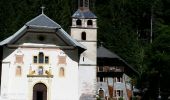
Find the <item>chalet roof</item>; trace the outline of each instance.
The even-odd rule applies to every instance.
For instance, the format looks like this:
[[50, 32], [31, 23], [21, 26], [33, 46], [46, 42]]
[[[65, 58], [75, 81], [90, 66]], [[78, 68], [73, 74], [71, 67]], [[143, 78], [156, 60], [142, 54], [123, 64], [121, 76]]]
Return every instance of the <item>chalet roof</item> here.
[[110, 51], [102, 46], [101, 45], [98, 49], [97, 47], [97, 58], [115, 58], [120, 59], [120, 57], [114, 53]]
[[93, 14], [95, 13], [93, 13], [89, 10], [82, 10], [78, 9], [72, 16], [74, 18], [91, 18], [96, 19], [97, 17]]
[[[113, 52], [111, 52], [111, 51], [107, 49], [102, 46], [101, 45], [98, 49], [97, 47], [97, 57], [98, 61], [99, 59], [103, 61], [104, 60], [106, 59], [106, 61], [110, 61], [115, 62], [113, 60], [116, 59], [116, 61], [120, 61], [122, 63], [126, 66], [127, 66], [129, 71], [134, 73], [138, 75], [140, 74], [130, 65], [123, 59]], [[112, 59], [112, 60], [108, 60], [108, 59]]]
[[66, 32], [62, 29], [60, 25], [55, 22], [44, 14], [43, 13], [41, 14], [28, 22], [20, 29], [15, 33], [9, 37], [4, 40], [0, 42], [0, 46], [2, 46], [8, 44], [14, 43], [14, 41], [15, 41], [25, 34], [29, 29], [41, 29], [50, 30], [54, 30], [57, 35], [61, 37], [64, 41], [71, 45], [75, 47], [77, 47], [81, 49], [81, 51], [83, 51], [87, 48], [86, 47], [75, 40]]

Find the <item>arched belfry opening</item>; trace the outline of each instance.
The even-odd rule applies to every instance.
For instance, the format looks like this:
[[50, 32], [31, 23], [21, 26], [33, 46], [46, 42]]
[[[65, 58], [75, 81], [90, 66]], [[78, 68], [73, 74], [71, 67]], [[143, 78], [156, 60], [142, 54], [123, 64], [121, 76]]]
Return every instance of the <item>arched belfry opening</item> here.
[[79, 18], [76, 22], [76, 25], [81, 26], [82, 24], [82, 22]]
[[93, 25], [93, 21], [92, 20], [88, 20], [87, 23], [88, 26], [92, 26]]
[[47, 100], [47, 88], [45, 84], [41, 83], [38, 83], [34, 85], [33, 90], [33, 100]]

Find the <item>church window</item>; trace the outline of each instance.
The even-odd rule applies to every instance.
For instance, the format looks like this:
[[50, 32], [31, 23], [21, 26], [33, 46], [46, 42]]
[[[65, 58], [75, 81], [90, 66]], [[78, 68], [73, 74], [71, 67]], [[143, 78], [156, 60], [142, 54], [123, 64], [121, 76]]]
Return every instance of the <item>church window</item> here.
[[60, 77], [64, 77], [65, 73], [64, 68], [62, 66], [59, 71], [59, 75]]
[[16, 55], [16, 63], [23, 63], [23, 55]]
[[82, 24], [81, 20], [79, 18], [76, 22], [76, 26], [77, 25], [81, 26]]
[[83, 58], [83, 63], [84, 61], [84, 56]]
[[86, 40], [86, 32], [82, 32], [81, 36], [82, 40]]
[[37, 63], [37, 56], [34, 56], [33, 58], [33, 62], [36, 63]]
[[41, 51], [39, 54], [39, 63], [44, 63], [44, 55]]
[[66, 64], [66, 56], [59, 56], [59, 59], [58, 64]]
[[21, 66], [17, 66], [16, 69], [16, 76], [21, 76], [21, 72], [22, 74], [21, 70]]
[[41, 65], [38, 69], [38, 73], [39, 75], [43, 75], [43, 67]]
[[48, 64], [49, 62], [49, 57], [47, 56], [45, 56], [45, 63]]
[[87, 23], [88, 26], [92, 26], [93, 24], [92, 20], [88, 20]]

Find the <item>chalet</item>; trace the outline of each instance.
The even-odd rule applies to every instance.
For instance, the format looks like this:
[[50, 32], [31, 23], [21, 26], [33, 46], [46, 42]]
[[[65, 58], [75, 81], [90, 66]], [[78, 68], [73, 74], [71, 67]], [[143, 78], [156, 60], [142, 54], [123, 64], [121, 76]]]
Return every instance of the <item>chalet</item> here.
[[123, 98], [125, 100], [131, 100], [133, 92], [133, 88], [131, 82], [132, 79], [131, 79], [133, 75], [138, 75], [138, 72], [137, 72], [125, 61], [120, 57], [113, 52], [110, 51], [101, 45], [101, 46], [97, 48], [97, 84], [98, 96], [101, 98], [106, 98], [104, 99], [111, 98], [114, 100], [119, 100], [119, 98]]

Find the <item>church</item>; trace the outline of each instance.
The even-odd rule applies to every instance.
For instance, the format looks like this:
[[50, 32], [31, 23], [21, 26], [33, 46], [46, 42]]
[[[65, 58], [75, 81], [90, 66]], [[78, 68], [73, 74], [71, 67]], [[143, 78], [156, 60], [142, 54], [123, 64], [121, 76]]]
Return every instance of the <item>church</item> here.
[[[80, 0], [78, 5], [78, 9], [72, 16], [72, 25], [70, 28], [70, 34], [63, 30], [61, 26], [57, 23], [44, 14], [43, 7], [42, 8], [42, 13], [29, 21], [21, 28], [15, 33], [9, 37], [4, 40], [0, 42], [0, 62], [0, 73], [1, 77], [0, 82], [0, 98], [3, 100], [96, 100], [96, 95], [99, 94], [100, 97], [107, 100], [109, 96], [109, 93], [104, 93], [104, 91], [108, 91], [108, 88], [101, 87], [102, 83], [97, 81], [98, 79], [102, 81], [98, 75], [97, 53], [97, 17], [90, 11], [89, 6], [89, 0]], [[101, 91], [102, 89], [102, 93], [99, 93]]]

